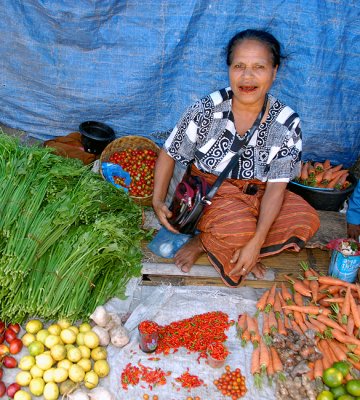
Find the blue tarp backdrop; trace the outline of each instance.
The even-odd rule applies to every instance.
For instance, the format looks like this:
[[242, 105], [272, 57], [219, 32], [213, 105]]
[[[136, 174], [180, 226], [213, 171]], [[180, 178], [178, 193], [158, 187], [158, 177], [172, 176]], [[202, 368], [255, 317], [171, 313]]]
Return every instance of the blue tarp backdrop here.
[[0, 122], [27, 132], [32, 136], [43, 140], [77, 131], [80, 122], [87, 120], [103, 121], [114, 128], [118, 137], [130, 134], [146, 136], [161, 144], [187, 106], [200, 97], [229, 84], [224, 50], [228, 41], [237, 31], [251, 27], [268, 29], [279, 39], [288, 58], [279, 71], [272, 93], [296, 110], [302, 119], [304, 142], [304, 158], [318, 160], [329, 158], [335, 163], [350, 165], [359, 157], [360, 141], [359, 95], [360, 91], [360, 1], [356, 0], [146, 0], [139, 1], [122, 0], [2, 0], [0, 10], [0, 91]]

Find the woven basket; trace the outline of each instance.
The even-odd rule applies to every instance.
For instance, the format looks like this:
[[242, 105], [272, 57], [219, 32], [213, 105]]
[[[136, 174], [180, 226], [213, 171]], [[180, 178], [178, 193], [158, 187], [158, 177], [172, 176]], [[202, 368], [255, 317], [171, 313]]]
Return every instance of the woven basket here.
[[[110, 158], [113, 153], [123, 151], [128, 149], [139, 150], [152, 150], [158, 154], [160, 149], [153, 141], [147, 138], [133, 135], [129, 135], [116, 139], [107, 145], [101, 154], [100, 159], [100, 171], [102, 175], [101, 164], [103, 162], [108, 162]], [[140, 197], [130, 196], [137, 204], [144, 206], [152, 206], [152, 195], [144, 197]]]

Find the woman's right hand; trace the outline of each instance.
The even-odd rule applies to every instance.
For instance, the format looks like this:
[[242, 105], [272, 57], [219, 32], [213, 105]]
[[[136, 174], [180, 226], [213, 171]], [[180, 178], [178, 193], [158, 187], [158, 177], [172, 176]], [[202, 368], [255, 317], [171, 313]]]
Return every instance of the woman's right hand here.
[[172, 213], [168, 208], [164, 202], [160, 200], [153, 200], [153, 208], [156, 214], [161, 225], [163, 225], [165, 228], [174, 233], [180, 233], [169, 223], [168, 218], [171, 218], [172, 214]]

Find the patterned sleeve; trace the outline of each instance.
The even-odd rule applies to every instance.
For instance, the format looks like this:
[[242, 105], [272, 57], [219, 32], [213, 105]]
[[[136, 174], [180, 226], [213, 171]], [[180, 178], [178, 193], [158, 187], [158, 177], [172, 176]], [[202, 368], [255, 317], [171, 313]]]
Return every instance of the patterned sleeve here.
[[301, 123], [299, 116], [294, 112], [284, 123], [283, 127], [286, 131], [285, 137], [280, 146], [276, 149], [276, 153], [269, 165], [269, 171], [267, 177], [269, 182], [288, 182], [300, 174], [301, 163], [302, 141]]
[[164, 144], [164, 149], [171, 158], [185, 166], [187, 166], [194, 158], [198, 136], [198, 129], [201, 124], [202, 106], [201, 99], [187, 109], [173, 130]]

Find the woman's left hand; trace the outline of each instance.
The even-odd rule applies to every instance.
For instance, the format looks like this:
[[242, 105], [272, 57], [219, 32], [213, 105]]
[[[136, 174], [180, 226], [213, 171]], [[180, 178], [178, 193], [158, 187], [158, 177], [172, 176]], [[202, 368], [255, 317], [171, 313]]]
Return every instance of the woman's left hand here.
[[248, 242], [245, 246], [240, 249], [237, 249], [234, 253], [232, 258], [229, 262], [234, 263], [234, 267], [229, 274], [231, 276], [244, 276], [251, 272], [256, 265], [258, 261], [261, 247], [261, 244], [257, 243], [254, 239]]

